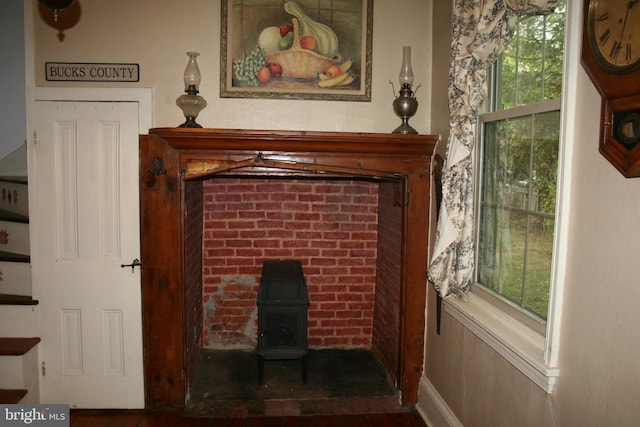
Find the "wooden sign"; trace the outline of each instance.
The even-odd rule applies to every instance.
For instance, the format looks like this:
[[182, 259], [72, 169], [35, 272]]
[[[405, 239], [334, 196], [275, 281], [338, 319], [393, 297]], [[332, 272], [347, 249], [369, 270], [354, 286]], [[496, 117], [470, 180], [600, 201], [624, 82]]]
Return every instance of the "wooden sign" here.
[[55, 62], [45, 62], [46, 81], [73, 81], [96, 82], [139, 82], [139, 64], [121, 63], [77, 63]]

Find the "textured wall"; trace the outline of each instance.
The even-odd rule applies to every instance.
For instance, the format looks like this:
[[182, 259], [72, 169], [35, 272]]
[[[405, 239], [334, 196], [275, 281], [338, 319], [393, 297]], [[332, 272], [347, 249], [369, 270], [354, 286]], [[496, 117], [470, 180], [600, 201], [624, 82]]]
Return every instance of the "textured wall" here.
[[400, 337], [398, 333], [400, 329], [400, 310], [399, 312], [401, 294], [402, 256], [403, 210], [398, 201], [398, 194], [403, 194], [400, 190], [401, 183], [397, 182], [380, 183], [379, 202], [379, 215], [381, 219], [379, 223], [378, 260], [377, 284], [375, 298], [375, 313], [373, 327], [372, 348], [385, 366], [392, 379], [396, 381], [398, 374], [399, 355], [397, 350], [400, 344]]
[[205, 312], [205, 347], [239, 347], [255, 345], [256, 295], [263, 259], [299, 259], [302, 263], [311, 301], [309, 311], [309, 345], [313, 347], [369, 347], [371, 343], [377, 254], [378, 184], [361, 181], [246, 179], [215, 178], [204, 184], [203, 293]]
[[186, 352], [188, 356], [187, 365], [187, 377], [190, 384], [199, 363], [203, 338], [202, 324], [203, 320], [203, 308], [201, 303], [202, 271], [201, 265], [202, 261], [203, 205], [203, 199], [202, 182], [198, 181], [186, 182], [185, 189], [186, 210], [184, 223], [185, 237], [185, 300], [188, 307], [185, 311], [185, 338]]

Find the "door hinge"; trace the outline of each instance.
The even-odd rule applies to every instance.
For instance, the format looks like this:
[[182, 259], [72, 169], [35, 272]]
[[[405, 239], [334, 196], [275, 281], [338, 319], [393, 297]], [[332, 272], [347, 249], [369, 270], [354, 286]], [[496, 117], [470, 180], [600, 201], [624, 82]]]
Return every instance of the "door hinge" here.
[[43, 360], [42, 364], [41, 371], [43, 378], [46, 374], [46, 370], [45, 363]]

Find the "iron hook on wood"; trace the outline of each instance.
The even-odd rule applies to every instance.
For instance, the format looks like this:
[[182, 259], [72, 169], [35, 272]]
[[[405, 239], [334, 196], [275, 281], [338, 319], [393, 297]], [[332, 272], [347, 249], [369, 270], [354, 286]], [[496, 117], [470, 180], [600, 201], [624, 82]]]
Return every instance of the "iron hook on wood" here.
[[131, 264], [121, 264], [121, 268], [131, 267], [132, 269], [132, 273], [133, 273], [136, 266], [139, 267], [141, 267], [141, 263], [139, 259], [137, 258], [133, 260]]
[[152, 169], [148, 172], [157, 176], [161, 174], [166, 174], [167, 172], [164, 168], [164, 163], [163, 158], [159, 157], [154, 157], [152, 164]]

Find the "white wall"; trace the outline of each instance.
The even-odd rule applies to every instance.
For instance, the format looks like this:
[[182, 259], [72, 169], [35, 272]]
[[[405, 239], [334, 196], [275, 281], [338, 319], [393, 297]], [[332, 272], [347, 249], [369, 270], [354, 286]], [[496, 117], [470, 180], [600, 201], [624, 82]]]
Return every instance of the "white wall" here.
[[[410, 124], [421, 133], [429, 133], [430, 34], [429, 29], [431, 0], [374, 1], [372, 102], [355, 102], [255, 99], [220, 99], [220, 0], [192, 0], [179, 2], [167, 0], [109, 0], [81, 0], [82, 14], [77, 25], [65, 31], [66, 37], [61, 43], [56, 36], [57, 31], [46, 25], [35, 10], [36, 82], [37, 86], [60, 86], [79, 85], [75, 83], [46, 82], [44, 74], [45, 61], [70, 62], [131, 62], [140, 64], [141, 81], [135, 84], [127, 83], [120, 86], [134, 85], [154, 88], [154, 127], [173, 127], [184, 121], [181, 111], [175, 105], [175, 100], [183, 91], [182, 75], [187, 61], [186, 51], [200, 51], [199, 63], [202, 75], [201, 94], [208, 102], [208, 107], [199, 115], [198, 122], [206, 127], [260, 129], [299, 129], [304, 130], [390, 132], [401, 123], [392, 111], [393, 93], [388, 80], [393, 80], [396, 86], [402, 58], [402, 45], [413, 46], [413, 67], [416, 84], [424, 83], [418, 93], [419, 109]], [[95, 82], [92, 86], [107, 86]]]
[[565, 293], [560, 358], [561, 373], [556, 396], [559, 425], [604, 426], [640, 426], [640, 367], [640, 335], [636, 326], [640, 323], [640, 261], [640, 180], [624, 178], [597, 150], [600, 115], [600, 98], [585, 73], [578, 74], [577, 116], [576, 141], [573, 174], [575, 181], [572, 198], [572, 224]]

